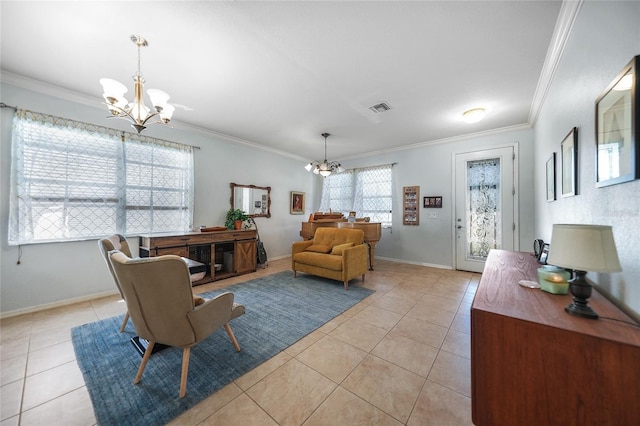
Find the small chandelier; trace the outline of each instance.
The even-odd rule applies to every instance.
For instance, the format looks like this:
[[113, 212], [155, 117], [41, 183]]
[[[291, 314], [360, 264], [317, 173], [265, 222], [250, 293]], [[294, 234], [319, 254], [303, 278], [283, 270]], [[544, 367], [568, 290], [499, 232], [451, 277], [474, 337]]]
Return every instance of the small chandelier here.
[[329, 176], [331, 173], [335, 172], [339, 173], [344, 171], [340, 164], [336, 162], [328, 162], [326, 158], [326, 138], [331, 135], [328, 133], [323, 133], [320, 135], [324, 137], [324, 151], [325, 153], [323, 162], [314, 161], [306, 165], [305, 168], [308, 171], [313, 171], [314, 174], [319, 174], [325, 177]]
[[[124, 96], [127, 91], [125, 86], [116, 80], [105, 78], [99, 79], [104, 91], [103, 96], [111, 114], [110, 118], [115, 117], [126, 119], [132, 122], [132, 126], [139, 134], [146, 128], [146, 124], [168, 124], [175, 109], [176, 108], [168, 103], [169, 95], [161, 90], [153, 89], [147, 91], [153, 107], [153, 112], [145, 105], [143, 97], [143, 86], [145, 81], [140, 70], [140, 49], [144, 46], [148, 46], [148, 42], [142, 37], [138, 35], [130, 35], [131, 41], [136, 44], [138, 51], [138, 64], [137, 73], [133, 76], [134, 84], [134, 99], [130, 104]], [[155, 117], [156, 121], [149, 121]]]

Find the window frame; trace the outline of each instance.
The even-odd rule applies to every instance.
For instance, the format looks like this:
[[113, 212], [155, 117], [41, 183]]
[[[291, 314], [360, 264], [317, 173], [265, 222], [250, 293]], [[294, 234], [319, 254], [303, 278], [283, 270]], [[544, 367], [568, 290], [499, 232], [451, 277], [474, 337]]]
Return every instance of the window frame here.
[[[13, 120], [8, 245], [18, 245], [90, 240], [114, 233], [120, 234], [185, 231], [192, 229], [194, 202], [194, 172], [193, 147], [72, 120], [18, 109]], [[135, 163], [134, 157], [144, 157], [148, 153], [152, 159], [144, 161], [152, 168], [179, 168], [178, 177], [167, 186], [139, 185], [153, 196], [154, 192], [166, 194], [180, 192], [177, 197], [163, 197], [173, 203], [177, 199], [179, 204], [161, 206], [132, 204], [130, 171]], [[154, 226], [154, 218], [168, 210], [177, 210], [181, 219], [177, 229]], [[133, 229], [128, 219], [129, 211], [150, 210], [149, 222]], [[164, 152], [165, 164], [160, 163], [152, 156], [155, 151]], [[182, 165], [168, 164], [167, 156], [175, 158]], [[128, 150], [136, 150], [138, 155], [127, 154]]]
[[[350, 169], [338, 174], [333, 174], [323, 179], [323, 184], [320, 209], [322, 211], [341, 211], [346, 214], [351, 211], [355, 211], [357, 217], [372, 217], [372, 222], [380, 222], [383, 228], [391, 228], [393, 220], [393, 164]], [[375, 180], [368, 180], [362, 181], [362, 177], [369, 173], [379, 171], [380, 172], [389, 173], [387, 195], [365, 196], [361, 195], [362, 192], [367, 192], [363, 188]], [[349, 179], [348, 185], [341, 185], [340, 187], [348, 189], [349, 195], [347, 198], [342, 194], [338, 197], [331, 198], [332, 183], [336, 179]], [[383, 199], [388, 203], [389, 210], [383, 209], [372, 210], [364, 208], [366, 200]], [[333, 201], [338, 200], [347, 200], [348, 209], [344, 210]], [[375, 219], [376, 216], [380, 217], [388, 214], [388, 220], [379, 220]]]

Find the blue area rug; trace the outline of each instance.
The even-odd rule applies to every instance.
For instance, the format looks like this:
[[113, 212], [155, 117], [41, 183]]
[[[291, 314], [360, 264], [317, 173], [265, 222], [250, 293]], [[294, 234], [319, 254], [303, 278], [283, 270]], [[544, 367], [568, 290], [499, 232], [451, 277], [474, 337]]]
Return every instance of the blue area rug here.
[[231, 326], [242, 350], [236, 353], [226, 333], [222, 328], [191, 349], [187, 391], [186, 397], [178, 398], [182, 352], [181, 348], [168, 348], [151, 356], [139, 385], [132, 384], [142, 358], [129, 340], [136, 334], [130, 321], [124, 333], [118, 333], [123, 315], [73, 328], [71, 331], [77, 362], [81, 370], [92, 401], [98, 425], [158, 425], [165, 424], [210, 395], [291, 345], [371, 294], [372, 290], [354, 286], [345, 291], [341, 282], [305, 275], [294, 278], [290, 270], [232, 286], [225, 289], [201, 294], [207, 299], [226, 290], [235, 293], [235, 301], [245, 306], [246, 314], [232, 321]]

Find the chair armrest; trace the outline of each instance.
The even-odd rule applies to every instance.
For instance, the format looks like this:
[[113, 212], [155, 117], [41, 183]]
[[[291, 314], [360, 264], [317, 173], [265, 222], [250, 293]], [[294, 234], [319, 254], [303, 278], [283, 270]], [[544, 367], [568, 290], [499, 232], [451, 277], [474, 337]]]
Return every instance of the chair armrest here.
[[[342, 257], [343, 271], [347, 271], [348, 268], [351, 271], [355, 270], [360, 271], [366, 271], [367, 263], [368, 250], [365, 244], [355, 246], [351, 247], [344, 250]], [[349, 268], [346, 267], [349, 265]]]
[[231, 320], [245, 314], [246, 311], [244, 305], [237, 303], [233, 303], [231, 316]]
[[299, 241], [292, 243], [291, 256], [291, 267], [295, 272], [295, 259], [294, 261], [295, 254], [302, 252], [313, 244], [313, 240], [307, 240], [303, 241]]
[[192, 311], [186, 314], [193, 328], [197, 342], [207, 337], [216, 330], [231, 320], [234, 297], [233, 293], [225, 292], [195, 307]]
[[313, 245], [313, 240], [307, 240], [303, 241], [300, 241], [292, 243], [292, 247], [291, 252], [292, 256], [297, 253], [304, 251], [304, 250], [312, 245]]

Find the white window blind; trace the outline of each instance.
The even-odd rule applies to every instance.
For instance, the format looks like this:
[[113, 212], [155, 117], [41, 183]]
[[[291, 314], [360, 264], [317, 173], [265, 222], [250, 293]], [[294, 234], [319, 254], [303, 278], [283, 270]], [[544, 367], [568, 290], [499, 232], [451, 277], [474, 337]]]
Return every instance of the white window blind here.
[[126, 134], [116, 130], [18, 109], [13, 124], [10, 208], [8, 241], [10, 245], [97, 238], [114, 233], [131, 234], [159, 232], [182, 232], [192, 228], [193, 204], [193, 147], [132, 134]]
[[381, 165], [372, 167], [348, 170], [342, 173], [333, 174], [323, 179], [323, 187], [321, 200], [320, 211], [333, 211], [347, 214], [351, 211], [355, 211], [357, 217], [369, 217], [372, 222], [380, 222], [383, 227], [391, 227], [392, 223], [392, 165]]

